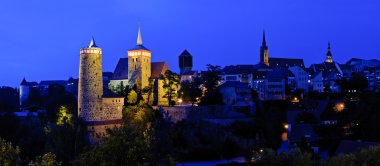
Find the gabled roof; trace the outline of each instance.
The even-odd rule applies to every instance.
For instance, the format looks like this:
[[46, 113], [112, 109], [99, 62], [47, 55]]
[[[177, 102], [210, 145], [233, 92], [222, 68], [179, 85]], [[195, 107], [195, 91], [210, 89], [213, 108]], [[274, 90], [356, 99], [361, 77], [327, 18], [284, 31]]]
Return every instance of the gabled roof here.
[[351, 58], [350, 60], [346, 62], [346, 64], [351, 65], [352, 62], [359, 61], [363, 61], [364, 59], [355, 58]]
[[309, 75], [313, 75], [315, 73], [314, 70], [310, 67], [308, 68], [304, 68], [304, 69]]
[[338, 72], [337, 66], [336, 66], [335, 62], [329, 63], [325, 62], [323, 63], [325, 67], [328, 71], [333, 71]]
[[182, 56], [192, 56], [186, 49], [179, 55]]
[[102, 73], [103, 77], [107, 77], [110, 78], [114, 75], [113, 74], [112, 72], [104, 72]]
[[24, 77], [20, 85], [27, 86], [36, 86], [39, 84], [36, 82], [27, 82], [25, 78]]
[[342, 64], [338, 64], [342, 71], [343, 70], [353, 70], [353, 66], [352, 65]]
[[138, 50], [142, 50], [151, 51], [144, 46], [142, 45], [136, 45], [136, 46], [128, 50], [129, 51]]
[[157, 78], [162, 74], [163, 74], [168, 70], [168, 66], [167, 66], [166, 62], [152, 62], [151, 65], [151, 77], [153, 78]]
[[120, 58], [118, 63], [114, 71], [113, 78], [111, 79], [117, 80], [128, 79], [128, 58]]
[[303, 59], [286, 58], [269, 58], [269, 65], [273, 67], [281, 67], [286, 68], [292, 66], [297, 66], [304, 67], [304, 63]]
[[323, 72], [316, 72], [312, 74], [311, 79], [313, 79], [322, 73]]
[[76, 84], [75, 83], [77, 84], [78, 83], [78, 79], [73, 79], [75, 78], [70, 77], [67, 82], [70, 83]]
[[[120, 58], [118, 63], [115, 69], [112, 80], [119, 80], [128, 79], [128, 58]], [[166, 62], [152, 62], [151, 65], [151, 77], [156, 78], [157, 78], [161, 75], [159, 74], [164, 74], [168, 69]]]

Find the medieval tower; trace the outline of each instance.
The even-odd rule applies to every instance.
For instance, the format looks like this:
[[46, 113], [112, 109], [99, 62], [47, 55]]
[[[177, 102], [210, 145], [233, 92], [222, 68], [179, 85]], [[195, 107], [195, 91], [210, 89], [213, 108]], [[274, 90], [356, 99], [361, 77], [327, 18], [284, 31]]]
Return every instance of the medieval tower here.
[[269, 52], [268, 47], [266, 43], [265, 30], [263, 33], [263, 37], [262, 44], [260, 48], [260, 63], [269, 66]]
[[149, 79], [151, 76], [151, 51], [145, 47], [143, 45], [140, 28], [139, 26], [137, 40], [137, 45], [133, 48], [127, 51], [128, 57], [128, 72], [129, 86], [133, 86], [136, 83], [137, 87], [142, 89], [149, 85]]
[[88, 48], [82, 48], [80, 51], [80, 60], [78, 94], [78, 111], [79, 117], [86, 121], [95, 121], [100, 120], [98, 115], [101, 111], [102, 103], [103, 88], [102, 65], [102, 50], [96, 46], [94, 39], [92, 39], [90, 44]]
[[182, 74], [187, 71], [191, 71], [193, 66], [193, 58], [191, 54], [185, 49], [181, 54], [179, 57], [179, 62], [180, 74]]
[[84, 121], [87, 126], [87, 138], [90, 144], [97, 143], [100, 141], [102, 137], [106, 136], [106, 129], [116, 127], [120, 125], [122, 121], [122, 108], [124, 104], [124, 98], [115, 94], [110, 92], [108, 89], [103, 87], [102, 60], [102, 49], [96, 46], [94, 39], [93, 38], [90, 44], [87, 48], [80, 49], [80, 59], [78, 93], [78, 116]]
[[331, 49], [330, 44], [330, 42], [328, 42], [328, 51], [326, 55], [326, 58], [325, 62], [330, 63], [332, 63], [333, 62], [332, 57]]

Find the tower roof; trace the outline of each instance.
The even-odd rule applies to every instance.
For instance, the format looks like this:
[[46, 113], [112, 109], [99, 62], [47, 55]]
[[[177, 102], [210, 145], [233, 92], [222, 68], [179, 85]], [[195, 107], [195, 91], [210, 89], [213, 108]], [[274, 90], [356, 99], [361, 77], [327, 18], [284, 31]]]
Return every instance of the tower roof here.
[[138, 30], [137, 43], [135, 47], [129, 50], [144, 50], [151, 51], [148, 49], [144, 46], [143, 47], [142, 37], [140, 27], [139, 25]]
[[263, 30], [263, 34], [262, 43], [261, 47], [264, 49], [268, 49], [268, 47], [266, 41], [266, 37], [265, 30]]
[[186, 49], [179, 55], [182, 56], [192, 56]]
[[330, 42], [328, 42], [328, 50], [326, 56], [326, 62], [330, 62], [329, 63], [333, 62], [332, 59], [332, 54], [331, 49]]
[[137, 41], [137, 45], [141, 45], [142, 46], [143, 45], [141, 33], [140, 26], [138, 28], [138, 34]]
[[20, 85], [26, 85], [27, 83], [25, 77], [24, 77]]
[[92, 39], [89, 45], [89, 48], [97, 48], [97, 46], [95, 42], [94, 37], [92, 37]]
[[262, 45], [265, 45], [266, 47], [266, 41], [265, 30], [263, 30], [263, 34]]

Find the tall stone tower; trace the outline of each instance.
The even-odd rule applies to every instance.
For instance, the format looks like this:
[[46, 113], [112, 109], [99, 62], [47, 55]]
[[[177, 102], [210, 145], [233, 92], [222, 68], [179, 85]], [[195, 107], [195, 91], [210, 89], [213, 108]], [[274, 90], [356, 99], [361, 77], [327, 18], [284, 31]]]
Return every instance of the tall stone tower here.
[[127, 51], [128, 57], [128, 74], [129, 86], [134, 86], [132, 85], [136, 84], [138, 88], [143, 88], [149, 85], [149, 79], [151, 76], [151, 51], [145, 47], [143, 45], [140, 27], [138, 29], [137, 45], [133, 48]]
[[192, 55], [185, 49], [181, 54], [179, 57], [179, 62], [180, 74], [182, 74], [186, 71], [191, 71], [193, 66], [193, 64]]
[[328, 42], [328, 51], [326, 55], [326, 59], [325, 62], [328, 63], [332, 63], [333, 62], [332, 57], [331, 49], [330, 44], [330, 42]]
[[268, 47], [266, 43], [265, 30], [263, 33], [263, 37], [262, 44], [260, 48], [260, 63], [269, 66], [269, 52]]
[[100, 116], [98, 116], [102, 111], [102, 102], [103, 88], [102, 65], [102, 50], [96, 46], [94, 39], [92, 39], [90, 45], [86, 48], [80, 49], [80, 63], [79, 74], [78, 97], [78, 111], [79, 117], [86, 121], [98, 121], [102, 120]]

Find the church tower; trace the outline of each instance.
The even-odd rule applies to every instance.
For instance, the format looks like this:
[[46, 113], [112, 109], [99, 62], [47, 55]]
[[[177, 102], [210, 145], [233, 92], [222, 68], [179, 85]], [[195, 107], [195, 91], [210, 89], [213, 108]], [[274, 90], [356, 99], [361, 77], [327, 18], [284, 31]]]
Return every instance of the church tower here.
[[147, 86], [149, 85], [149, 79], [151, 76], [151, 51], [145, 47], [143, 45], [140, 27], [138, 29], [137, 43], [135, 47], [127, 51], [128, 57], [128, 74], [129, 86], [133, 86], [136, 83], [137, 87], [142, 89]]
[[185, 49], [181, 54], [179, 57], [179, 62], [180, 74], [182, 74], [186, 71], [191, 71], [193, 66], [193, 64], [192, 55]]
[[266, 43], [265, 31], [264, 30], [263, 35], [262, 44], [260, 48], [260, 63], [269, 66], [269, 52], [268, 47]]
[[330, 42], [328, 42], [328, 51], [326, 55], [326, 59], [325, 62], [328, 63], [332, 63], [333, 62], [332, 57], [331, 49], [330, 44]]
[[102, 109], [103, 82], [102, 71], [102, 50], [96, 46], [94, 39], [92, 38], [90, 45], [86, 48], [80, 49], [80, 61], [79, 74], [78, 97], [78, 113], [79, 117], [86, 121], [96, 121], [103, 120], [97, 115], [101, 115]]

